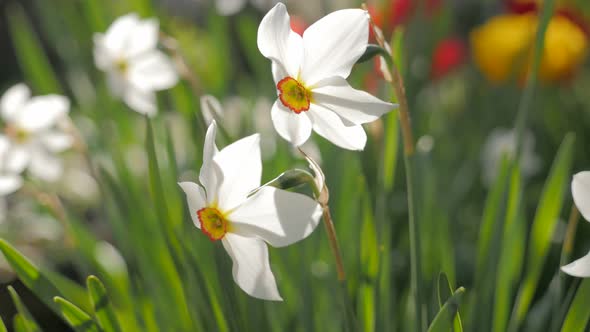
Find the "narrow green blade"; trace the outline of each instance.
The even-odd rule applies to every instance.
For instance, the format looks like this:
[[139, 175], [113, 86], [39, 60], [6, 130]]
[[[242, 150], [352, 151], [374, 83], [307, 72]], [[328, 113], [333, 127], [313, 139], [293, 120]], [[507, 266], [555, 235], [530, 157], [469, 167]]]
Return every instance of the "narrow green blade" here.
[[570, 133], [566, 136], [561, 145], [554, 162], [548, 179], [545, 184], [543, 191], [532, 226], [526, 260], [527, 264], [524, 280], [521, 284], [518, 294], [510, 326], [510, 331], [515, 331], [527, 314], [536, 291], [544, 263], [548, 253], [554, 231], [559, 219], [564, 197], [569, 180], [574, 148], [574, 135]]
[[561, 330], [563, 332], [573, 332], [584, 331], [590, 320], [590, 279], [584, 279], [580, 285], [577, 291], [573, 301], [570, 307]]
[[452, 330], [454, 325], [456, 315], [457, 315], [460, 303], [462, 302], [465, 291], [464, 287], [459, 287], [453, 294], [445, 303], [432, 322], [432, 323], [428, 329], [429, 332], [447, 332]]
[[65, 321], [77, 332], [99, 332], [101, 331], [97, 324], [93, 320], [90, 316], [81, 309], [76, 306], [70, 302], [61, 297], [55, 297], [53, 300], [59, 309], [60, 312]]
[[7, 8], [6, 14], [12, 40], [20, 66], [26, 77], [26, 81], [31, 83], [34, 89], [38, 94], [57, 93], [61, 91], [61, 87], [40, 43], [33, 29], [30, 21], [27, 17], [23, 9], [20, 5], [14, 4]]
[[94, 276], [89, 276], [87, 279], [87, 287], [89, 296], [93, 306], [95, 315], [97, 322], [104, 332], [120, 332], [121, 330], [116, 315], [104, 286], [98, 278]]
[[15, 290], [12, 286], [8, 286], [8, 290], [17, 310], [19, 314], [22, 319], [22, 327], [27, 330], [25, 331], [32, 332], [42, 331], [32, 315], [26, 307]]

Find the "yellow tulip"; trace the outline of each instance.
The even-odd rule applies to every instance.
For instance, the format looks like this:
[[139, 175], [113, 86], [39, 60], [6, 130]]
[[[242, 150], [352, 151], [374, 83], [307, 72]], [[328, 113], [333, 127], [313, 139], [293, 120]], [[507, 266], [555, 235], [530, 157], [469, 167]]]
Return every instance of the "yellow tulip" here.
[[[520, 80], [524, 79], [532, 63], [532, 51], [539, 18], [534, 14], [507, 14], [494, 17], [484, 24], [472, 31], [470, 38], [473, 56], [476, 64], [488, 80], [497, 83], [502, 82], [514, 77]], [[539, 76], [542, 81], [549, 82], [557, 81], [570, 77], [585, 58], [588, 47], [588, 40], [582, 29], [564, 16], [557, 15], [552, 18], [547, 29]]]

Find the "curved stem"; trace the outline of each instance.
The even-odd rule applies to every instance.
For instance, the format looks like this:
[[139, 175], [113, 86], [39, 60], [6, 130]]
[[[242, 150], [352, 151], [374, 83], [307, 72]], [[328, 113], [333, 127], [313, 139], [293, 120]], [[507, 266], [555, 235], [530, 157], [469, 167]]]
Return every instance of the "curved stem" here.
[[[391, 54], [391, 58], [387, 60], [388, 65], [384, 70], [384, 76], [386, 80], [391, 86], [399, 104], [398, 114], [400, 122], [402, 136], [404, 148], [404, 160], [408, 202], [408, 218], [410, 242], [411, 276], [411, 288], [414, 299], [415, 320], [415, 327], [416, 331], [420, 331], [424, 330], [426, 326], [422, 311], [423, 302], [422, 287], [421, 254], [420, 234], [419, 223], [417, 217], [416, 196], [416, 182], [414, 162], [415, 145], [408, 103], [402, 76], [398, 69], [393, 55]], [[386, 43], [380, 29], [371, 21], [371, 25], [379, 45], [386, 50], [390, 49]]]

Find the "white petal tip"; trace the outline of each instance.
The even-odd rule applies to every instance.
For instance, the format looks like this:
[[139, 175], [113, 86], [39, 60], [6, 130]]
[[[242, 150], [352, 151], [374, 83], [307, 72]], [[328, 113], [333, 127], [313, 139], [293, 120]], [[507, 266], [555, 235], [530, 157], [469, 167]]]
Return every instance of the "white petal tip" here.
[[561, 267], [561, 271], [573, 277], [586, 278], [590, 277], [590, 252], [589, 254], [565, 266]]

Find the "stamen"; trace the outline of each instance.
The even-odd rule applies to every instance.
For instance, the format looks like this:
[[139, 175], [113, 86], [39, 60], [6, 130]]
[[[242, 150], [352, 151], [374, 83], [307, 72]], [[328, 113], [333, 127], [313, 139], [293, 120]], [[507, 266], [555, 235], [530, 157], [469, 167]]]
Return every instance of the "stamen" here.
[[204, 234], [208, 236], [210, 240], [214, 241], [222, 239], [224, 237], [228, 230], [229, 223], [221, 212], [215, 208], [210, 207], [206, 207], [196, 211], [200, 222], [201, 230]]
[[298, 81], [291, 77], [286, 77], [280, 81], [277, 85], [277, 89], [279, 90], [279, 98], [282, 104], [294, 112], [298, 114], [304, 111], [309, 110], [310, 104], [312, 97], [311, 91]]

